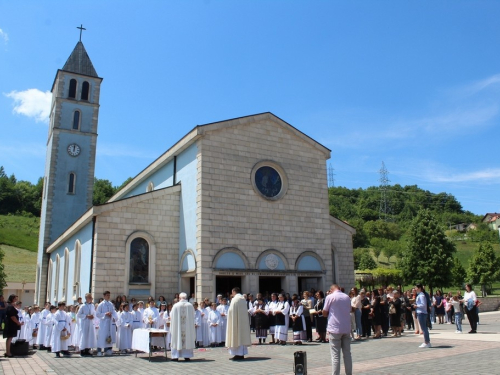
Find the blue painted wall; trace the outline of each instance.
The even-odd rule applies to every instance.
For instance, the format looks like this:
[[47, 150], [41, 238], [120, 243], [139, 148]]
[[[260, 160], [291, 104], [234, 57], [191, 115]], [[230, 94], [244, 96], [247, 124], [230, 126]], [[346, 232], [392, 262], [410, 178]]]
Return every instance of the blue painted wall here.
[[154, 188], [156, 190], [161, 188], [168, 187], [173, 185], [173, 181], [174, 165], [173, 161], [170, 162], [155, 171], [154, 174], [145, 179], [124, 196], [125, 198], [138, 195], [143, 194], [147, 192], [147, 188], [150, 182], [153, 182]]
[[75, 280], [75, 251], [76, 241], [79, 240], [81, 244], [80, 279], [76, 297], [80, 296], [83, 297], [85, 293], [89, 291], [90, 287], [91, 258], [92, 246], [92, 222], [90, 222], [81, 229], [75, 233], [56, 249], [52, 252], [50, 257], [53, 262], [52, 284], [50, 288], [52, 298], [50, 302], [54, 302], [53, 295], [56, 283], [56, 258], [59, 253], [60, 259], [60, 265], [58, 285], [58, 293], [56, 301], [60, 300], [64, 297], [62, 292], [63, 288], [65, 256], [65, 248], [68, 248], [69, 252], [68, 276], [66, 290], [67, 302], [71, 302], [73, 295], [73, 287]]

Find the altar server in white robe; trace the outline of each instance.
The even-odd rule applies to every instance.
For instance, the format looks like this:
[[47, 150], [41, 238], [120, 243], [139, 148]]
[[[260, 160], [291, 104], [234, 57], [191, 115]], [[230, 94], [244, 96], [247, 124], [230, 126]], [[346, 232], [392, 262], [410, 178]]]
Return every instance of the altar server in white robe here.
[[165, 302], [161, 302], [159, 312], [159, 316], [158, 323], [159, 329], [161, 329], [167, 332], [168, 332], [166, 339], [167, 348], [168, 350], [170, 349], [171, 339], [171, 334], [170, 329], [171, 321], [170, 317], [169, 312], [167, 309], [167, 303]]
[[248, 309], [246, 301], [242, 295], [239, 288], [235, 287], [232, 291], [232, 298], [228, 313], [226, 337], [226, 347], [228, 347], [229, 354], [234, 356], [230, 360], [244, 360], [244, 355], [248, 355], [248, 348], [251, 344], [250, 327], [248, 321]]
[[225, 297], [221, 299], [221, 304], [217, 305], [217, 310], [220, 314], [221, 317], [220, 322], [222, 346], [226, 345], [225, 344], [225, 340], [227, 328], [227, 316], [229, 308], [229, 306], [227, 302], [227, 297], [226, 299]]
[[47, 315], [50, 314], [50, 303], [46, 302], [48, 303], [45, 303], [45, 307], [41, 313], [40, 314], [40, 319], [37, 336], [36, 344], [40, 350], [42, 350], [46, 349], [45, 346], [45, 341], [47, 326], [45, 323], [46, 321]]
[[66, 306], [65, 302], [58, 302], [58, 311], [53, 314], [53, 319], [54, 323], [51, 341], [51, 349], [53, 353], [55, 353], [56, 357], [59, 358], [61, 353], [66, 356], [69, 356], [68, 345], [69, 339], [63, 339], [70, 335], [70, 327], [67, 314], [65, 310]]
[[119, 336], [118, 334], [119, 340], [117, 344], [117, 348], [123, 353], [127, 353], [131, 349], [132, 343], [132, 331], [133, 315], [129, 311], [129, 304], [126, 302], [122, 302], [121, 306], [123, 310], [120, 315], [118, 321]]
[[134, 304], [133, 307], [133, 311], [131, 312], [133, 316], [132, 327], [132, 332], [136, 329], [142, 328], [143, 326], [142, 315], [141, 311], [138, 310], [139, 306], [138, 304]]
[[70, 334], [71, 332], [70, 340], [68, 344], [69, 346], [73, 346], [76, 351], [78, 346], [78, 341], [74, 341], [78, 339], [78, 338], [76, 333], [78, 329], [77, 321], [76, 316], [76, 309], [74, 305], [70, 305], [72, 306], [69, 306], [69, 311], [67, 311], [67, 315], [69, 319], [70, 323]]
[[149, 307], [145, 309], [143, 315], [143, 319], [145, 326], [145, 328], [159, 328], [159, 312], [157, 308], [154, 300], [149, 301]]
[[29, 344], [29, 346], [33, 346], [32, 326], [30, 311], [30, 309], [27, 305], [24, 309], [24, 320], [26, 328], [24, 330], [22, 338], [26, 340]]
[[198, 304], [197, 302], [193, 302], [193, 306], [195, 311], [195, 315], [194, 320], [196, 335], [196, 348], [198, 348], [203, 345], [203, 336], [201, 327], [202, 321], [201, 311], [198, 308]]
[[199, 310], [201, 315], [201, 322], [202, 342], [202, 346], [207, 348], [210, 344], [210, 334], [208, 322], [208, 313], [206, 309], [205, 301], [201, 301], [203, 302], [200, 302], [200, 306]]
[[50, 308], [50, 313], [48, 314], [44, 324], [46, 325], [46, 330], [45, 334], [44, 345], [50, 353], [51, 349], [51, 340], [54, 322], [53, 318], [55, 313], [57, 309], [55, 306], [51, 305]]
[[112, 355], [112, 347], [115, 342], [116, 344], [116, 321], [118, 318], [114, 306], [110, 301], [110, 291], [105, 291], [103, 295], [104, 299], [98, 306], [96, 310], [96, 315], [99, 320], [99, 330], [97, 342], [97, 355], [102, 356], [104, 350], [104, 355]]
[[92, 356], [91, 352], [92, 348], [96, 347], [96, 330], [94, 325], [95, 313], [95, 308], [92, 302], [92, 296], [89, 292], [85, 296], [86, 303], [81, 305], [80, 304], [77, 314], [79, 333], [79, 340], [78, 344], [80, 351], [81, 357], [88, 356]]
[[273, 312], [276, 320], [275, 333], [275, 337], [278, 343], [282, 345], [286, 345], [287, 340], [288, 336], [289, 312], [290, 308], [289, 303], [285, 300], [285, 296], [280, 293], [278, 297], [279, 301]]
[[208, 321], [210, 332], [210, 346], [215, 347], [219, 346], [222, 341], [221, 334], [221, 317], [219, 312], [217, 309], [217, 305], [214, 301], [211, 305], [211, 310], [208, 315]]
[[37, 349], [36, 348], [36, 342], [37, 342], [40, 323], [40, 314], [39, 307], [36, 305], [33, 306], [33, 311], [31, 317], [31, 333], [33, 340], [33, 348]]
[[193, 305], [188, 302], [186, 293], [180, 293], [178, 302], [174, 304], [170, 314], [171, 324], [171, 353], [173, 361], [178, 361], [178, 358], [183, 358], [188, 362], [193, 355], [193, 350], [195, 346], [196, 335], [194, 317], [195, 313]]

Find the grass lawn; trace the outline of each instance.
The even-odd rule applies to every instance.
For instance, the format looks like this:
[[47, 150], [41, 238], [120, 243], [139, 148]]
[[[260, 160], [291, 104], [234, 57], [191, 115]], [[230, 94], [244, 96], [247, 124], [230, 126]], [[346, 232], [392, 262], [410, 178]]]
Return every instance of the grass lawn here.
[[39, 218], [35, 217], [30, 217], [10, 215], [0, 215], [0, 244], [14, 246], [36, 252], [37, 251], [39, 227], [40, 223]]
[[35, 282], [36, 276], [37, 253], [27, 250], [6, 245], [0, 245], [0, 249], [4, 251], [5, 255], [4, 260], [4, 268], [6, 275], [6, 282], [22, 282], [23, 279], [27, 282]]

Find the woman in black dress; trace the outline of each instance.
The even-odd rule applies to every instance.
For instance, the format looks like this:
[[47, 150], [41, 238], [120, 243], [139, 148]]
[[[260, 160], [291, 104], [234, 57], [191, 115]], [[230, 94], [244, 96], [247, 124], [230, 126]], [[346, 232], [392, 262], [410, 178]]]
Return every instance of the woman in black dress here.
[[389, 310], [390, 324], [392, 328], [393, 332], [392, 336], [401, 336], [401, 302], [399, 292], [395, 291], [393, 296], [389, 302]]
[[314, 306], [314, 311], [315, 309], [314, 315], [316, 320], [315, 325], [316, 323], [316, 331], [319, 336], [318, 342], [327, 343], [326, 337], [327, 323], [327, 318], [322, 315], [323, 308], [324, 304], [324, 294], [320, 289], [316, 293], [316, 303]]
[[18, 296], [13, 294], [8, 297], [8, 305], [6, 309], [6, 316], [5, 327], [3, 333], [3, 338], [6, 338], [6, 350], [5, 357], [14, 357], [11, 353], [11, 344], [13, 337], [17, 337], [17, 331], [21, 329], [21, 327], [24, 323], [19, 322], [18, 317], [18, 311], [15, 307], [15, 303], [17, 302]]
[[369, 338], [371, 334], [371, 316], [370, 318], [371, 304], [369, 299], [366, 295], [364, 290], [361, 290], [360, 294], [362, 307], [361, 310], [362, 314], [361, 318], [362, 324], [362, 337]]
[[374, 328], [374, 338], [377, 339], [381, 338], [382, 321], [384, 317], [384, 312], [383, 307], [380, 302], [381, 302], [381, 298], [377, 289], [372, 291], [372, 307], [371, 309], [372, 321]]

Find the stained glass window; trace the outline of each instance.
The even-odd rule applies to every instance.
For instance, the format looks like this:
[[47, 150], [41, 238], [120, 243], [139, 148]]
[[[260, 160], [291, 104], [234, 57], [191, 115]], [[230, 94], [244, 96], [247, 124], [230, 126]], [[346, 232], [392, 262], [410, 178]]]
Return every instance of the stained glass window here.
[[130, 248], [130, 258], [129, 283], [149, 283], [149, 245], [147, 241], [143, 238], [138, 237], [131, 241]]
[[255, 176], [255, 183], [259, 191], [265, 196], [271, 198], [277, 196], [280, 192], [282, 188], [282, 183], [281, 178], [278, 172], [274, 168], [267, 166], [263, 166], [256, 171]]

